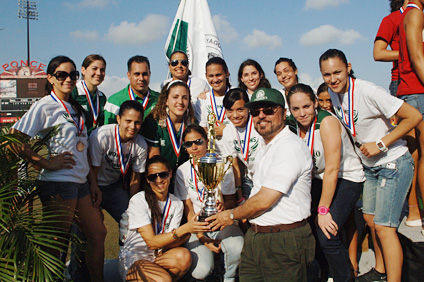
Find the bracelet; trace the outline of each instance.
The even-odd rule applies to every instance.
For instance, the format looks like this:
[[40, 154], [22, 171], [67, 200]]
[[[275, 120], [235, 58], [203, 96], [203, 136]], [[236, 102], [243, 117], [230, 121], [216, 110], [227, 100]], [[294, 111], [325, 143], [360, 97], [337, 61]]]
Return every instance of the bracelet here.
[[173, 229], [172, 229], [171, 233], [174, 240], [178, 240], [179, 242], [180, 238], [177, 233], [175, 228]]
[[243, 196], [242, 198], [241, 198], [238, 200], [237, 200], [236, 204], [239, 205], [243, 204], [246, 200]]

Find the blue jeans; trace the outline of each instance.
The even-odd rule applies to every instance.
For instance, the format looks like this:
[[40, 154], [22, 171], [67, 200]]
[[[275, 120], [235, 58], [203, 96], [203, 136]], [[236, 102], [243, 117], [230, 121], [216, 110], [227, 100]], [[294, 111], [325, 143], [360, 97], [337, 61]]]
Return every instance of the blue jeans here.
[[[204, 235], [212, 239], [221, 240], [221, 249], [224, 255], [224, 264], [225, 268], [224, 281], [227, 282], [234, 281], [237, 274], [237, 269], [240, 263], [240, 256], [244, 241], [243, 233], [238, 226], [231, 225], [220, 231], [209, 232]], [[190, 270], [192, 277], [196, 279], [203, 280], [209, 275], [211, 274], [214, 268], [214, 255], [212, 251], [204, 245], [199, 242], [196, 234], [192, 234], [189, 240], [185, 244], [185, 245], [192, 255], [192, 264]]]
[[249, 177], [245, 176], [243, 176], [241, 180], [242, 184], [242, 193], [244, 198], [247, 199], [249, 198], [251, 191], [253, 187], [253, 182]]
[[90, 194], [90, 191], [88, 181], [82, 184], [71, 182], [66, 182], [44, 181], [39, 180], [37, 184], [37, 188], [40, 192], [40, 199], [43, 201], [48, 201], [54, 198], [54, 196], [58, 195], [64, 200], [80, 199]]
[[417, 109], [423, 116], [423, 121], [424, 119], [424, 94], [413, 94], [409, 95], [404, 95], [399, 97], [404, 101]]
[[368, 167], [364, 165], [366, 180], [364, 184], [363, 201], [363, 214], [374, 215], [374, 223], [383, 226], [394, 227], [398, 227], [402, 210], [414, 173], [414, 162], [409, 152], [406, 153], [394, 161], [386, 164], [375, 167]]
[[390, 94], [395, 97], [397, 96], [397, 92], [400, 81], [401, 80], [397, 80], [395, 81], [391, 81], [390, 85], [389, 86]]
[[[331, 238], [329, 239], [326, 237], [319, 226], [317, 226], [317, 237], [320, 247], [321, 247], [329, 266], [330, 276], [337, 282], [341, 282], [350, 281], [350, 264], [348, 252], [342, 241], [341, 232], [344, 225], [360, 196], [363, 188], [363, 183], [354, 182], [339, 178], [337, 184], [336, 189], [330, 208], [330, 213], [333, 219], [336, 223], [339, 229], [335, 237], [330, 233]], [[313, 182], [312, 190], [318, 191], [322, 191], [322, 181], [318, 179], [314, 179]], [[318, 205], [319, 201], [319, 197], [317, 201], [313, 201]], [[313, 195], [317, 195], [319, 193], [314, 192]]]
[[106, 186], [98, 186], [102, 192], [102, 198], [101, 207], [107, 211], [113, 218], [119, 224], [121, 217], [121, 215], [125, 212], [128, 207], [129, 201], [129, 192], [123, 188], [121, 179], [116, 182]]

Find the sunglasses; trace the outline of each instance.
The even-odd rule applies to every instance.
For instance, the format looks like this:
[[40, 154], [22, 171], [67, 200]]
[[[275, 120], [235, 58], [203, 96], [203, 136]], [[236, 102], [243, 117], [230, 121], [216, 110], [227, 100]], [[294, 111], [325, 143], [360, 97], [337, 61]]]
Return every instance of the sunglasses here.
[[261, 109], [250, 109], [250, 113], [253, 117], [257, 117], [260, 113], [261, 111], [266, 115], [273, 115], [276, 111], [279, 108], [275, 106], [273, 107], [268, 107]]
[[184, 144], [185, 147], [188, 148], [192, 147], [193, 144], [197, 144], [195, 145], [199, 146], [204, 144], [204, 140], [202, 139], [197, 139], [193, 141], [185, 141]]
[[166, 171], [162, 171], [164, 172], [154, 173], [149, 175], [148, 174], [147, 179], [151, 182], [157, 181], [156, 180], [159, 176], [161, 179], [165, 179], [169, 177], [170, 173], [171, 172]]
[[72, 71], [69, 73], [65, 71], [58, 71], [51, 76], [53, 76], [59, 81], [65, 81], [69, 76], [71, 79], [72, 80], [78, 80], [79, 78], [79, 72], [77, 71]]
[[174, 59], [176, 60], [172, 60], [170, 63], [171, 66], [176, 67], [179, 63], [179, 62], [185, 67], [189, 66], [188, 65], [188, 60], [178, 60]]

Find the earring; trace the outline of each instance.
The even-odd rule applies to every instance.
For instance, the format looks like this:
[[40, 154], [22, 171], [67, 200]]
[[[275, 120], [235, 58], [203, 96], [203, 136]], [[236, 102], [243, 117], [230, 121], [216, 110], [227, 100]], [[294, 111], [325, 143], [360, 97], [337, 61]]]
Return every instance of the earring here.
[[169, 115], [169, 109], [167, 105], [166, 110], [167, 115]]

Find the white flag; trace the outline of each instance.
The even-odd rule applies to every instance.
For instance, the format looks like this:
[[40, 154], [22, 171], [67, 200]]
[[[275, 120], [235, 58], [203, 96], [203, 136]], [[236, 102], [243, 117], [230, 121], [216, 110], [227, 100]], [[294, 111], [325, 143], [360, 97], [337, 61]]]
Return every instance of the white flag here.
[[165, 46], [165, 54], [169, 61], [171, 53], [176, 50], [181, 50], [187, 53], [189, 61], [189, 67], [193, 77], [204, 77], [205, 71], [205, 65], [208, 59], [212, 57], [219, 57], [223, 58], [221, 47], [211, 16], [207, 0], [181, 0]]

